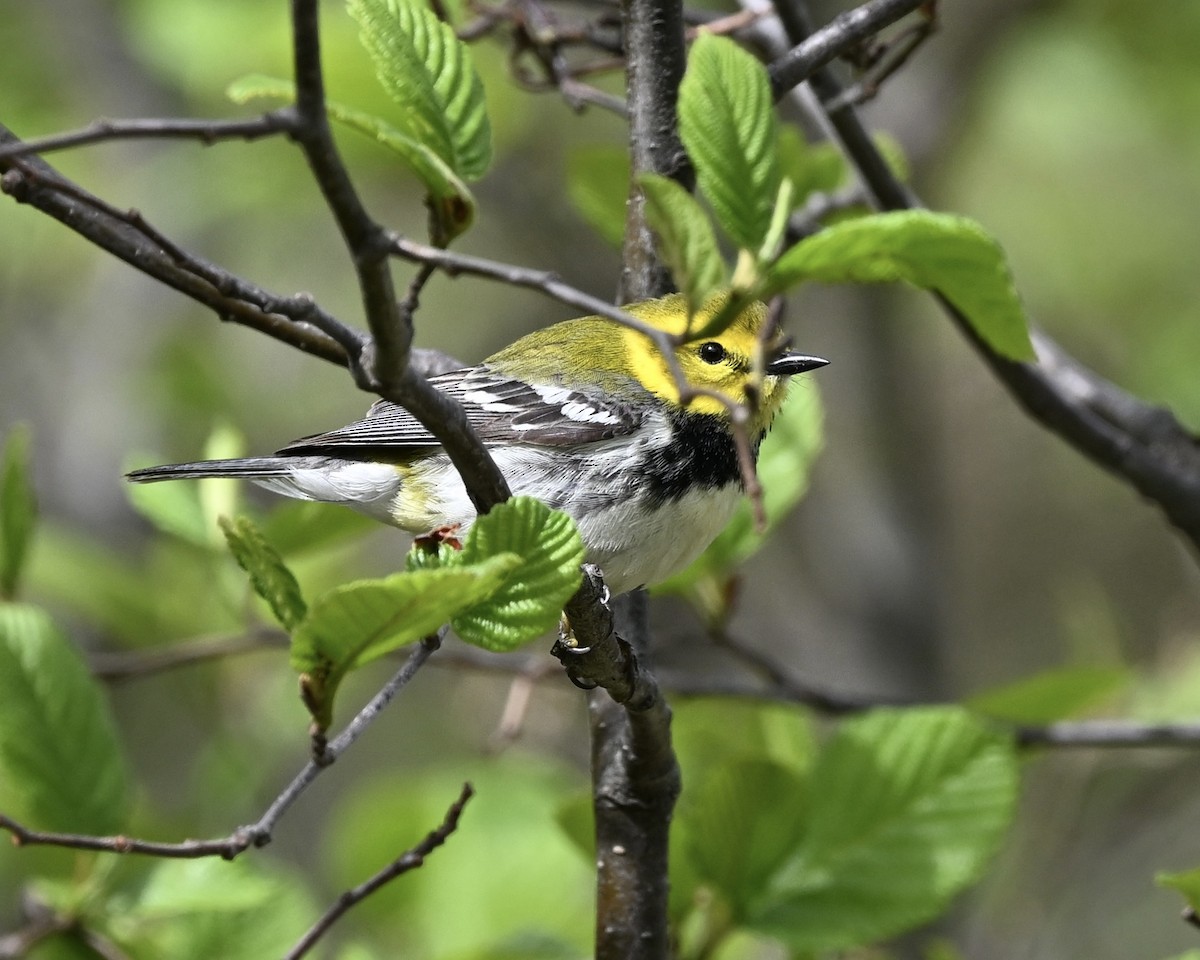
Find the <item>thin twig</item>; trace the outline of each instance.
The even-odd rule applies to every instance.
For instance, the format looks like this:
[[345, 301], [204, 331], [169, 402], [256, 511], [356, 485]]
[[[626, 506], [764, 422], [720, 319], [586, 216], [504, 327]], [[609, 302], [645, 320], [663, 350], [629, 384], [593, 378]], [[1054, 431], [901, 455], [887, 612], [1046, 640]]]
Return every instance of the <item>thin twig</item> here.
[[100, 118], [82, 128], [31, 139], [0, 144], [0, 158], [12, 158], [34, 154], [39, 155], [63, 149], [118, 140], [141, 139], [189, 139], [210, 145], [222, 140], [237, 139], [250, 141], [268, 136], [290, 132], [295, 124], [295, 113], [288, 107], [251, 118], [219, 120], [156, 118], [114, 119]]
[[474, 794], [471, 784], [465, 782], [459, 796], [449, 808], [440, 826], [433, 830], [419, 843], [363, 883], [343, 893], [327, 911], [285, 956], [283, 960], [297, 960], [307, 954], [312, 948], [347, 911], [399, 876], [423, 865], [426, 857], [445, 842], [456, 829], [465, 806]]
[[175, 843], [150, 841], [122, 836], [105, 837], [33, 830], [0, 813], [0, 829], [8, 830], [15, 845], [43, 845], [126, 854], [133, 853], [160, 857], [185, 859], [215, 856], [231, 861], [250, 847], [262, 847], [271, 841], [275, 827], [283, 815], [333, 761], [357, 741], [381, 712], [412, 679], [442, 642], [440, 635], [427, 638], [416, 647], [399, 670], [356, 716], [340, 735], [327, 745], [322, 764], [310, 761], [271, 803], [259, 819], [252, 824], [237, 828], [229, 836], [207, 840], [189, 840]]
[[925, 3], [921, 9], [926, 16], [880, 46], [879, 51], [871, 50], [870, 61], [863, 73], [852, 86], [847, 88], [839, 98], [826, 106], [831, 113], [846, 104], [858, 106], [877, 96], [885, 80], [900, 70], [921, 45], [933, 35], [938, 26], [933, 3]]
[[334, 142], [326, 112], [319, 29], [317, 0], [292, 0], [292, 33], [298, 124], [292, 135], [301, 146], [314, 177], [340, 229], [358, 278], [365, 314], [374, 339], [370, 349], [352, 360], [352, 370], [360, 386], [404, 407], [437, 438], [461, 476], [476, 510], [482, 514], [509, 497], [509, 487], [456, 401], [434, 388], [408, 364], [413, 329], [398, 305], [390, 273], [390, 235], [367, 213]]
[[811, 77], [815, 72], [884, 28], [926, 4], [929, 0], [868, 0], [870, 1], [840, 14], [819, 30], [812, 31], [793, 48], [769, 65], [768, 70], [773, 95], [777, 101], [789, 91]]
[[[764, 683], [722, 676], [698, 676], [665, 669], [656, 674], [661, 687], [675, 697], [733, 699], [804, 706], [827, 716], [851, 715], [882, 707], [916, 707], [946, 703], [842, 692], [802, 679], [772, 658], [736, 640], [722, 644], [763, 677]], [[1076, 749], [1168, 748], [1194, 749], [1200, 746], [1200, 721], [1152, 722], [1116, 718], [1057, 722], [1045, 725], [1012, 724], [997, 718], [996, 723], [1011, 728], [1019, 745], [1027, 748]], [[552, 679], [534, 671], [534, 663], [469, 648], [458, 648], [439, 658], [440, 667], [512, 675], [534, 676], [535, 682]]]
[[[311, 299], [279, 297], [173, 246], [166, 250], [146, 221], [134, 212], [119, 211], [67, 179], [37, 157], [0, 159], [0, 189], [18, 202], [32, 205], [129, 265], [214, 310], [221, 319], [245, 325], [314, 355], [344, 366], [348, 360], [345, 349], [320, 328], [340, 326], [332, 317], [315, 311]], [[18, 142], [8, 129], [0, 125], [0, 144]]]
[[[1014, 399], [1036, 421], [1103, 468], [1128, 482], [1143, 496], [1157, 503], [1167, 518], [1194, 546], [1194, 555], [1200, 560], [1200, 441], [1169, 410], [1147, 404], [1079, 363], [1037, 327], [1030, 330], [1038, 362], [1017, 362], [1000, 355], [981, 338], [967, 317], [939, 294], [934, 293], [942, 309]], [[875, 207], [884, 210], [912, 209], [922, 206], [914, 192], [898, 180], [866, 130], [852, 104], [844, 103], [824, 114], [843, 151], [856, 170]], [[805, 0], [778, 0], [777, 9], [792, 42], [798, 43], [815, 34]], [[826, 67], [812, 72], [811, 85], [821, 103], [835, 102], [843, 91], [840, 82]]]

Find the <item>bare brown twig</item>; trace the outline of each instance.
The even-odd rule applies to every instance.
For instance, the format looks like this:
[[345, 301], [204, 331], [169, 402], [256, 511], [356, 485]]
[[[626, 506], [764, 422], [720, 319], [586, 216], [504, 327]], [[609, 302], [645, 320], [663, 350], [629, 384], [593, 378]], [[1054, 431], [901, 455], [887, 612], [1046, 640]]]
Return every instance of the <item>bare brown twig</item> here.
[[[1159, 506], [1170, 523], [1187, 538], [1200, 559], [1200, 442], [1170, 411], [1144, 402], [1080, 364], [1043, 332], [1034, 328], [1031, 333], [1038, 360], [1034, 363], [1013, 361], [998, 354], [977, 335], [967, 318], [940, 295], [934, 295], [947, 315], [1018, 404], [1036, 421], [1093, 461], [1126, 482]], [[840, 99], [844, 88], [827, 67], [812, 72], [811, 84], [821, 104], [837, 104], [836, 110], [825, 106], [827, 121], [878, 210], [912, 209], [921, 205], [914, 193], [897, 179], [863, 125], [852, 104]], [[816, 35], [804, 0], [780, 0], [776, 6], [791, 40], [799, 44]]]
[[447, 840], [457, 828], [461, 816], [474, 791], [470, 783], [465, 782], [459, 796], [449, 808], [440, 826], [433, 830], [420, 842], [363, 883], [343, 893], [329, 909], [292, 948], [285, 956], [283, 960], [297, 960], [306, 955], [347, 911], [399, 876], [423, 865], [426, 858]]
[[43, 845], [126, 854], [133, 853], [168, 858], [188, 859], [215, 856], [231, 861], [251, 847], [260, 847], [269, 843], [279, 820], [326, 768], [360, 738], [382, 711], [411, 680], [441, 644], [441, 635], [426, 638], [415, 648], [398, 671], [355, 717], [340, 735], [326, 745], [321, 764], [311, 760], [271, 803], [259, 819], [252, 824], [240, 827], [227, 836], [208, 840], [188, 840], [180, 842], [159, 842], [121, 836], [96, 836], [33, 830], [0, 813], [0, 828], [9, 832], [16, 845]]
[[166, 118], [99, 119], [82, 128], [28, 140], [0, 143], [0, 158], [7, 159], [50, 152], [85, 145], [132, 139], [186, 139], [208, 144], [230, 139], [253, 140], [268, 136], [290, 133], [295, 123], [295, 114], [289, 107], [252, 117], [227, 120], [178, 119]]
[[839, 56], [846, 54], [890, 24], [928, 4], [928, 0], [868, 0], [870, 1], [838, 15], [827, 25], [818, 30], [810, 30], [800, 39], [793, 35], [796, 46], [778, 57], [768, 68], [773, 93], [777, 100]]
[[428, 384], [408, 363], [412, 340], [412, 325], [399, 308], [391, 276], [389, 258], [391, 244], [388, 232], [370, 217], [351, 180], [333, 140], [326, 111], [316, 0], [291, 0], [297, 121], [293, 136], [300, 145], [329, 208], [340, 228], [359, 282], [365, 313], [373, 337], [371, 347], [349, 361], [359, 385], [403, 406], [437, 438], [462, 477], [473, 504], [481, 514], [509, 497], [508, 485], [468, 422], [460, 405]]
[[[316, 308], [311, 299], [279, 297], [229, 273], [195, 255], [186, 254], [176, 245], [163, 246], [160, 236], [139, 213], [117, 210], [59, 174], [38, 157], [0, 158], [0, 189], [18, 202], [30, 204], [133, 267], [214, 310], [220, 318], [243, 324], [328, 361], [344, 365], [348, 357], [339, 339], [351, 339], [353, 333]], [[0, 125], [0, 145], [19, 142], [8, 129]], [[321, 329], [338, 331], [338, 339]]]

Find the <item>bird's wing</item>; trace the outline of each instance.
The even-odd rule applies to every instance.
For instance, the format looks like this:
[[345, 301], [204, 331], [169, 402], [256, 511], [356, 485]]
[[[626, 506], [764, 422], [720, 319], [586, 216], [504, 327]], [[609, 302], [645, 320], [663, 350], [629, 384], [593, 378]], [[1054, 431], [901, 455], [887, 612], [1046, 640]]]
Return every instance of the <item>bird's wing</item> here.
[[[641, 424], [642, 415], [630, 405], [552, 384], [531, 384], [503, 376], [483, 366], [451, 372], [431, 379], [430, 383], [462, 404], [472, 427], [487, 445], [518, 443], [554, 447], [574, 446], [632, 434]], [[405, 408], [381, 399], [372, 406], [364, 419], [333, 431], [296, 440], [279, 451], [282, 456], [321, 454], [356, 459], [405, 459], [420, 449], [440, 446], [434, 437]]]

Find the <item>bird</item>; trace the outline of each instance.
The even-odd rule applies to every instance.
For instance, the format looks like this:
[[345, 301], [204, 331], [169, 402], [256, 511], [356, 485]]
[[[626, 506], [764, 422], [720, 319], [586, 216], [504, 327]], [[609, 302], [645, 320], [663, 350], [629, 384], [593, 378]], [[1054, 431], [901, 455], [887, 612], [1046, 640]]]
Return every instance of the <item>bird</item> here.
[[[753, 301], [724, 329], [707, 336], [703, 330], [729, 296], [716, 295], [690, 316], [684, 296], [675, 294], [624, 307], [644, 325], [680, 338], [674, 357], [691, 390], [682, 393], [668, 361], [647, 334], [597, 315], [567, 320], [528, 334], [479, 363], [429, 378], [432, 385], [457, 400], [514, 493], [530, 495], [573, 517], [584, 544], [586, 561], [600, 566], [612, 595], [663, 581], [693, 561], [730, 521], [744, 488], [730, 407], [715, 394], [748, 405], [747, 434], [754, 455], [785, 397], [790, 377], [822, 367], [829, 361], [791, 350], [781, 332], [768, 327], [766, 305]], [[402, 407], [381, 399], [356, 423], [288, 443], [276, 455], [170, 464], [131, 471], [127, 479], [139, 483], [206, 477], [239, 477], [287, 497], [343, 504], [416, 535], [443, 528], [466, 530], [477, 514], [461, 479], [433, 435]]]

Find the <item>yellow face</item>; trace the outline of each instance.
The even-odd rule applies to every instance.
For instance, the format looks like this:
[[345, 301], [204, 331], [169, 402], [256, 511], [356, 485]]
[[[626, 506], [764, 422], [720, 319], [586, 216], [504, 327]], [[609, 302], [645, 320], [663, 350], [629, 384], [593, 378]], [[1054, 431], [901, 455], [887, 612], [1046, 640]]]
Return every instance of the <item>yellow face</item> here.
[[[695, 390], [716, 392], [733, 402], [751, 405], [753, 426], [763, 430], [786, 396], [787, 378], [764, 373], [765, 364], [782, 345], [783, 336], [774, 330], [766, 343], [761, 342], [768, 314], [765, 305], [756, 301], [746, 308], [728, 328], [718, 334], [687, 342], [677, 347], [675, 354], [685, 379]], [[643, 334], [626, 328], [622, 333], [630, 362], [640, 382], [656, 395], [678, 403], [680, 394], [670, 367], [655, 344]], [[626, 308], [640, 319], [670, 334], [683, 335], [687, 324], [686, 308], [680, 295], [630, 306]], [[701, 413], [729, 416], [729, 408], [720, 398], [702, 393], [692, 398], [686, 409]], [[701, 328], [723, 303], [717, 301], [709, 304], [692, 319], [691, 329]]]

